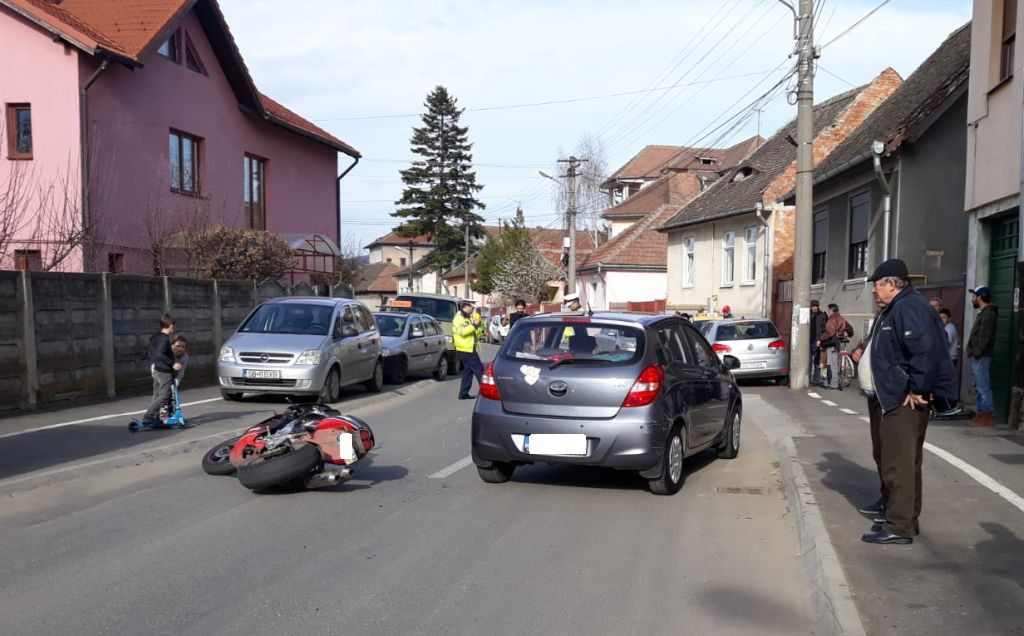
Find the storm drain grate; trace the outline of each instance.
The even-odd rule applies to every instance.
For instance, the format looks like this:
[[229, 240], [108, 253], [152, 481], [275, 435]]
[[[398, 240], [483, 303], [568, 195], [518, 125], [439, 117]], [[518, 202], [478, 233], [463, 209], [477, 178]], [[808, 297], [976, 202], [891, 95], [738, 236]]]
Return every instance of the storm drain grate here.
[[726, 486], [716, 488], [717, 492], [724, 494], [734, 494], [757, 495], [765, 495], [767, 491], [762, 487], [748, 487]]

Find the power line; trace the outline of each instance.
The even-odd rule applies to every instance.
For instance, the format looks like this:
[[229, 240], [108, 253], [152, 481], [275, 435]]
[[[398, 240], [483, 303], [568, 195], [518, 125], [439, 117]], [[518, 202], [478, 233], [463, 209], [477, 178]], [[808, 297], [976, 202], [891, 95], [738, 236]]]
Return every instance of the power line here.
[[836, 36], [824, 44], [819, 47], [823, 50], [835, 42], [849, 33], [869, 18], [892, 0], [883, 0], [882, 2], [862, 17]]
[[[588, 96], [535, 102], [472, 108], [466, 108], [464, 112], [485, 112], [566, 104], [607, 99], [625, 96], [670, 91], [674, 89], [694, 86], [750, 77], [759, 74], [754, 72], [733, 76], [697, 82], [681, 82], [670, 85], [651, 88]], [[409, 118], [420, 117], [423, 113], [406, 113], [404, 114], [391, 114], [349, 117], [322, 118], [310, 120], [314, 122], [360, 121], [365, 120]]]
[[852, 87], [856, 88], [857, 85], [854, 84], [832, 72], [823, 66], [819, 62], [815, 67], [836, 79]]

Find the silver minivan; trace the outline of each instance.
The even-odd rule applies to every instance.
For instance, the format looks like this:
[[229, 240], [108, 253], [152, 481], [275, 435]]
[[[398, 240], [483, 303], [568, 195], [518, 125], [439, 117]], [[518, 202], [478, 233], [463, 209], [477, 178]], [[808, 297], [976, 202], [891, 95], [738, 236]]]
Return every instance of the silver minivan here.
[[316, 396], [323, 402], [337, 402], [342, 387], [362, 383], [371, 392], [379, 392], [383, 385], [383, 369], [381, 355], [381, 339], [373, 315], [363, 304], [355, 300], [317, 297], [288, 297], [264, 302], [252, 311], [219, 351], [217, 370], [222, 396], [227, 400], [238, 400], [246, 393]]

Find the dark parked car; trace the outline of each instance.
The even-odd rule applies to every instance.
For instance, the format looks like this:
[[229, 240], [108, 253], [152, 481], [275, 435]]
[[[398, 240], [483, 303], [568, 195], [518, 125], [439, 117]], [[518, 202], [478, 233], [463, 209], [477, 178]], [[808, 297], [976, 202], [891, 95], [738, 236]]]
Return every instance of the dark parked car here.
[[493, 360], [486, 368], [472, 418], [472, 456], [482, 480], [493, 483], [508, 481], [517, 465], [537, 462], [600, 466], [637, 471], [657, 494], [674, 494], [682, 487], [684, 458], [714, 448], [720, 457], [733, 458], [739, 451], [742, 396], [729, 370], [739, 365], [732, 355], [720, 360], [699, 332], [677, 317], [611, 313], [589, 315], [547, 314], [520, 319]]
[[382, 356], [385, 378], [390, 383], [401, 384], [409, 374], [433, 374], [436, 380], [444, 380], [448, 373], [447, 348], [446, 339], [440, 324], [429, 316], [410, 313], [399, 313], [379, 312], [374, 314], [382, 339]]

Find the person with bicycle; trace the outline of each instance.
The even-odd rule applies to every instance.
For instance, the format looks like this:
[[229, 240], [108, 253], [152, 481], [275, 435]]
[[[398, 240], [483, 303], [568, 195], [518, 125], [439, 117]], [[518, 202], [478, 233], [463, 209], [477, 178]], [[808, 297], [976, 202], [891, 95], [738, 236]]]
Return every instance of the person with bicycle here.
[[823, 362], [827, 363], [828, 372], [827, 377], [822, 378], [824, 385], [831, 389], [840, 389], [840, 339], [852, 337], [853, 333], [853, 328], [840, 313], [838, 304], [830, 303], [827, 310], [827, 318], [824, 331], [817, 344], [822, 351]]
[[820, 309], [820, 302], [816, 299], [812, 299], [810, 303], [811, 320], [810, 323], [810, 334], [811, 384], [817, 386], [823, 385], [821, 371], [819, 342], [824, 333], [826, 321], [826, 317]]

